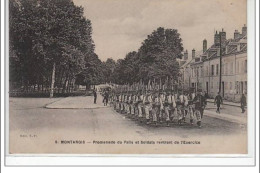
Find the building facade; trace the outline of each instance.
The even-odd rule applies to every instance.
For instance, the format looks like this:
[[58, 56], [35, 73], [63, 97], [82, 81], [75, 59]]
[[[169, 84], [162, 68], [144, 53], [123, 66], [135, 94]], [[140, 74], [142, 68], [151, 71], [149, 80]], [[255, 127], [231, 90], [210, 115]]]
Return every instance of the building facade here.
[[[219, 91], [224, 99], [231, 101], [238, 101], [243, 93], [247, 93], [247, 41], [246, 26], [243, 26], [241, 35], [237, 30], [234, 33], [234, 38], [230, 39], [226, 39], [226, 32], [223, 30], [218, 33], [216, 32], [214, 36], [214, 43], [211, 47], [207, 49], [207, 41], [203, 40], [203, 52], [195, 55], [195, 50], [192, 50], [192, 59], [185, 62], [181, 67], [181, 71], [183, 80], [182, 83], [184, 88], [188, 88], [193, 87], [197, 90], [199, 88], [206, 92], [211, 98], [215, 97]], [[222, 57], [221, 66], [220, 65], [220, 57]], [[221, 86], [220, 83], [220, 74], [221, 76]]]

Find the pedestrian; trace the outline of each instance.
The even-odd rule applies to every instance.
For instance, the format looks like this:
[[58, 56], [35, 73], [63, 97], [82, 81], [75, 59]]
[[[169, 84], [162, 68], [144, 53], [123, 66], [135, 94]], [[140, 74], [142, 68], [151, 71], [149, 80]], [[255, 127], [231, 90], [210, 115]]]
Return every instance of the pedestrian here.
[[97, 94], [96, 90], [93, 90], [94, 102], [95, 105], [96, 103], [97, 98]]
[[244, 92], [241, 97], [240, 103], [241, 101], [241, 106], [242, 112], [240, 113], [244, 113], [245, 111], [245, 107], [247, 103], [246, 102], [246, 98]]
[[215, 96], [215, 100], [214, 104], [216, 105], [217, 103], [217, 108], [216, 112], [220, 114], [220, 104], [223, 104], [223, 100], [221, 96], [220, 97], [220, 93], [219, 91], [216, 97]]
[[104, 103], [104, 106], [107, 106], [109, 95], [107, 91], [105, 91], [104, 96], [104, 101], [103, 99]]

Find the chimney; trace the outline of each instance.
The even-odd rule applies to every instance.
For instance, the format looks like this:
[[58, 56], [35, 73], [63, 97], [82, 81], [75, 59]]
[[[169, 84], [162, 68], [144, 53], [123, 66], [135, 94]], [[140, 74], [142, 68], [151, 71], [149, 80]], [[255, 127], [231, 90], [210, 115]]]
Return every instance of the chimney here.
[[239, 39], [240, 37], [240, 32], [239, 34], [238, 30], [235, 30], [234, 35], [234, 39]]
[[205, 53], [207, 49], [207, 40], [205, 38], [203, 41], [203, 53]]
[[188, 52], [187, 49], [184, 53], [184, 60], [188, 60]]
[[226, 33], [222, 27], [222, 31], [220, 32], [219, 33], [221, 37], [221, 46], [224, 46], [224, 44], [226, 41]]
[[218, 35], [217, 30], [214, 36], [214, 45], [217, 46], [218, 46], [220, 42], [219, 33]]
[[244, 25], [242, 28], [242, 37], [247, 35], [247, 28], [245, 24]]
[[196, 58], [195, 57], [195, 49], [193, 49], [192, 52], [192, 59]]

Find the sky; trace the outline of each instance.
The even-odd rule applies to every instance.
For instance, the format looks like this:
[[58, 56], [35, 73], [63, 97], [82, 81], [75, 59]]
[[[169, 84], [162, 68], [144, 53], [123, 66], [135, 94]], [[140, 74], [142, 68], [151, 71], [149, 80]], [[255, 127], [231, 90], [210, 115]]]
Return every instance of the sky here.
[[214, 36], [214, 31], [224, 29], [227, 33], [227, 38], [233, 38], [233, 34], [236, 29], [240, 32], [247, 19], [246, 12], [246, 0], [73, 0], [75, 5], [84, 7], [84, 16], [92, 21], [93, 34], [92, 36], [96, 47], [95, 52], [103, 62], [108, 58], [119, 59], [123, 59], [128, 52], [132, 51], [136, 51], [140, 48], [141, 44], [147, 37], [150, 34], [159, 27], [177, 29], [181, 36], [184, 50], [188, 49], [189, 57], [191, 57], [191, 51], [193, 48], [197, 51], [202, 51], [202, 40], [207, 38], [208, 47], [213, 44]]

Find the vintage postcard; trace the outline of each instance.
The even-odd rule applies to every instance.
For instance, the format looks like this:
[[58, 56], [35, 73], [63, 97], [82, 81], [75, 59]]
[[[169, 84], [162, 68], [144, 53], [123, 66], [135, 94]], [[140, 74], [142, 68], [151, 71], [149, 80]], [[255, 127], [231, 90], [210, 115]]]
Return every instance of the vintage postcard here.
[[9, 30], [8, 37], [9, 49], [7, 78], [8, 84], [7, 92], [8, 108], [8, 138], [7, 155], [24, 154], [80, 154], [135, 155], [139, 154], [152, 155], [227, 154], [248, 155], [248, 127], [252, 125], [247, 122], [256, 115], [248, 113], [248, 101], [255, 99], [248, 96], [249, 89], [253, 88], [248, 79], [249, 64], [255, 57], [248, 57], [248, 41], [247, 0], [242, 0], [8, 0], [9, 12]]

